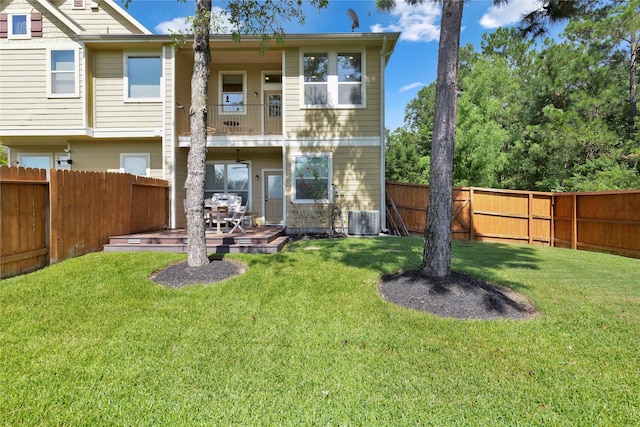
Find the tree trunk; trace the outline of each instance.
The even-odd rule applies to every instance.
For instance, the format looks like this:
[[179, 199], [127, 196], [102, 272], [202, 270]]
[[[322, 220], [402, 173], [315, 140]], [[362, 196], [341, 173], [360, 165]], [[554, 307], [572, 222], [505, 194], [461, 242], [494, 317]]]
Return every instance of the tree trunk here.
[[421, 275], [445, 280], [450, 274], [451, 248], [451, 230], [453, 175], [453, 158], [456, 129], [458, 56], [463, 6], [463, 0], [444, 0], [441, 23], [436, 84], [436, 99], [435, 116], [431, 154], [430, 178], [425, 242]]
[[210, 262], [207, 255], [203, 204], [206, 168], [207, 138], [206, 125], [207, 121], [208, 83], [210, 72], [209, 24], [211, 9], [211, 0], [196, 0], [196, 16], [194, 22], [194, 65], [191, 83], [191, 104], [189, 112], [190, 116], [191, 144], [188, 156], [186, 186], [186, 203], [188, 263], [189, 267], [197, 267], [206, 265]]

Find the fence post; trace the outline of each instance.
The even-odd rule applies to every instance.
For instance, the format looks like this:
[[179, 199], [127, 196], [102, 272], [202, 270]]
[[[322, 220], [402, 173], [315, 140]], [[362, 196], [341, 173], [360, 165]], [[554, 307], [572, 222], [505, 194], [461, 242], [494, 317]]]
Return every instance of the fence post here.
[[572, 217], [571, 221], [572, 233], [572, 237], [571, 246], [573, 250], [577, 249], [577, 234], [578, 230], [577, 223], [577, 195], [574, 193], [572, 196]]
[[470, 199], [469, 207], [469, 211], [470, 215], [469, 218], [470, 236], [469, 240], [474, 242], [475, 238], [474, 213], [474, 187], [470, 187], [470, 192], [469, 201]]

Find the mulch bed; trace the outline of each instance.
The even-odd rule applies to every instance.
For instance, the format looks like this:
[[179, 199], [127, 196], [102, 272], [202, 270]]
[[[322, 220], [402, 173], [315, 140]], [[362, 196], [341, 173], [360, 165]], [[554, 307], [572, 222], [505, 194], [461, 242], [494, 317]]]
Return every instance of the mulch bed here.
[[205, 266], [192, 268], [188, 266], [187, 261], [173, 264], [153, 274], [150, 278], [152, 281], [170, 288], [180, 288], [186, 286], [197, 284], [209, 284], [219, 282], [246, 272], [246, 267], [240, 263], [235, 261], [213, 258], [209, 264]]
[[398, 305], [411, 309], [428, 312], [438, 316], [462, 319], [527, 319], [536, 315], [536, 311], [532, 304], [525, 297], [510, 289], [485, 282], [463, 274], [452, 272], [448, 280], [441, 281], [421, 276], [419, 270], [409, 270], [387, 275], [381, 278], [378, 285], [378, 291], [383, 298]]

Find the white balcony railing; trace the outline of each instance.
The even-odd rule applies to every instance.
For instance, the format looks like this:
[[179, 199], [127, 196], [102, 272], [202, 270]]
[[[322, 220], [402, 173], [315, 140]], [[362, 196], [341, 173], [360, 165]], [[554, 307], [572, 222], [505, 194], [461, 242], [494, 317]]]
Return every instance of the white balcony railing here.
[[[282, 121], [280, 108], [275, 109], [272, 105], [270, 110], [266, 110], [267, 107], [263, 104], [250, 104], [231, 106], [218, 104], [208, 105], [207, 122], [208, 133], [210, 136], [223, 135], [275, 135], [282, 134]], [[184, 134], [190, 134], [189, 114], [189, 105], [179, 108], [177, 124], [179, 133]]]

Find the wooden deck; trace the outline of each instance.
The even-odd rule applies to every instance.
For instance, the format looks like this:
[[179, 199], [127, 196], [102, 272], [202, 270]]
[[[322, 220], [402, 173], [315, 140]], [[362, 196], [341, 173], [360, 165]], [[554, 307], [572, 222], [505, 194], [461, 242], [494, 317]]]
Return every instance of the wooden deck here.
[[[281, 250], [288, 240], [283, 227], [273, 226], [265, 226], [263, 227], [247, 227], [245, 235], [240, 232], [216, 234], [215, 230], [206, 232], [207, 253], [212, 254], [237, 253], [257, 253], [268, 254], [275, 253]], [[110, 242], [104, 246], [104, 252], [133, 252], [142, 251], [187, 253], [187, 229], [174, 229], [164, 231], [141, 233], [110, 237]]]

